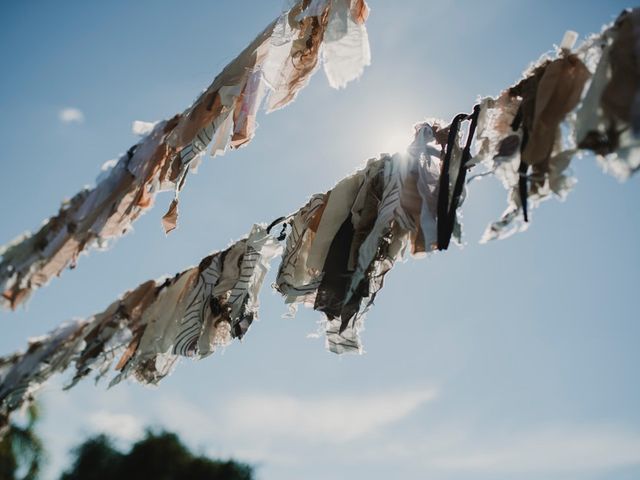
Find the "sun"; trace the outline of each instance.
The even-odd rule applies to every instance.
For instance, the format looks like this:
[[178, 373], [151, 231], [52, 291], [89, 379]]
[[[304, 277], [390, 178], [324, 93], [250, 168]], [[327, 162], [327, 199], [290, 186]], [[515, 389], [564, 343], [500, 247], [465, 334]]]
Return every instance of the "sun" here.
[[405, 152], [413, 140], [413, 135], [410, 129], [398, 128], [377, 137], [379, 138], [376, 143], [377, 151], [388, 153]]

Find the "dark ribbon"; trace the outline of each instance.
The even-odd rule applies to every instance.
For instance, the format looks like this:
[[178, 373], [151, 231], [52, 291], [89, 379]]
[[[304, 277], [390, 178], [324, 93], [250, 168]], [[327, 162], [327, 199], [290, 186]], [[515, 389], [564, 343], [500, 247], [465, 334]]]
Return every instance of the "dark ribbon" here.
[[[528, 187], [527, 180], [528, 166], [521, 158], [518, 170], [519, 177], [518, 186], [520, 199], [523, 213], [524, 221], [528, 223]], [[520, 128], [523, 118], [523, 114], [522, 107], [520, 106], [512, 122], [511, 127], [514, 132]], [[522, 139], [520, 145], [520, 153], [522, 154], [528, 142], [528, 132], [527, 128], [523, 128]]]
[[[476, 105], [472, 114], [458, 114], [450, 124], [445, 154], [440, 175], [437, 214], [437, 244], [439, 251], [448, 249], [454, 226], [456, 213], [466, 178], [467, 164], [471, 158], [471, 148], [479, 114], [479, 105]], [[451, 203], [449, 199], [450, 167], [453, 150], [461, 123], [466, 120], [470, 120], [466, 143], [462, 153], [458, 172], [451, 196]]]
[[277, 225], [282, 222], [284, 222], [282, 228], [281, 232], [277, 238], [278, 241], [283, 241], [286, 237], [287, 217], [280, 217], [275, 220], [267, 227], [266, 232], [268, 234], [270, 234], [272, 229]]

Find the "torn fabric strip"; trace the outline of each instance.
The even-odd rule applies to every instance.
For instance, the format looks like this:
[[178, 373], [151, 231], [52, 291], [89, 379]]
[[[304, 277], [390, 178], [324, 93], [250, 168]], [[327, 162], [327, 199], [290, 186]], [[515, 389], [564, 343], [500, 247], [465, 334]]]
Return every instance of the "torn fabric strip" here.
[[596, 53], [590, 56], [597, 63], [593, 77], [576, 119], [576, 140], [579, 147], [593, 151], [606, 172], [610, 173], [620, 180], [624, 180], [640, 169], [640, 151], [638, 147], [640, 143], [640, 9], [623, 12], [611, 28], [607, 29], [602, 35], [593, 40]]
[[591, 52], [589, 48], [573, 54], [568, 48], [560, 48], [554, 59], [543, 57], [527, 72], [522, 80], [502, 93], [497, 99], [489, 98], [481, 100], [477, 139], [478, 156], [488, 170], [494, 173], [508, 190], [508, 206], [500, 219], [488, 226], [480, 242], [507, 237], [527, 228], [531, 209], [554, 194], [561, 198], [566, 196], [575, 183], [568, 170], [572, 158], [578, 154], [574, 137], [575, 110], [579, 103], [591, 73], [584, 61]]
[[289, 220], [290, 229], [275, 286], [285, 297], [285, 302], [295, 307], [300, 304], [324, 313], [327, 348], [336, 353], [353, 352], [358, 353], [362, 351], [359, 333], [362, 328], [364, 315], [372, 304], [383, 283], [384, 276], [405, 253], [423, 254], [436, 248], [436, 211], [440, 165], [440, 150], [437, 146], [432, 123], [416, 125], [414, 142], [405, 154], [385, 155], [369, 160], [365, 168], [347, 177], [327, 193], [315, 196]]

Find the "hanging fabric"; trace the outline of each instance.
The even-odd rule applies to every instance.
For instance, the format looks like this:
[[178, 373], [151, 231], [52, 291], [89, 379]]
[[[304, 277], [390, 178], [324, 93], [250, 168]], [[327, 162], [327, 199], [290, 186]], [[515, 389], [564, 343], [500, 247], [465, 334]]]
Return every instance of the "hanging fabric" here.
[[[501, 220], [489, 227], [483, 239], [501, 238], [520, 229], [516, 223], [526, 224], [525, 212], [552, 193], [565, 194], [571, 183], [566, 171], [572, 157], [582, 149], [605, 149], [592, 139], [606, 139], [606, 162], [612, 154], [623, 161], [640, 156], [640, 146], [635, 142], [635, 107], [619, 104], [617, 95], [605, 86], [621, 85], [625, 100], [636, 93], [635, 73], [619, 73], [636, 66], [634, 29], [635, 11], [624, 13], [615, 24], [574, 50], [563, 42], [555, 58], [543, 58], [518, 83], [495, 98], [482, 99], [471, 114], [459, 114], [449, 124], [435, 119], [414, 125], [414, 140], [404, 153], [380, 155], [324, 193], [314, 194], [302, 208], [273, 222], [268, 228], [255, 224], [248, 236], [168, 279], [145, 282], [124, 295], [103, 312], [84, 320], [65, 324], [48, 335], [31, 340], [27, 350], [0, 359], [0, 431], [14, 410], [31, 401], [37, 389], [55, 373], [71, 372], [69, 388], [90, 374], [99, 379], [114, 371], [110, 386], [128, 377], [144, 384], [156, 384], [171, 372], [181, 357], [204, 358], [233, 340], [244, 338], [258, 313], [258, 294], [272, 259], [283, 254], [274, 286], [293, 311], [301, 304], [324, 314], [327, 346], [333, 353], [361, 352], [363, 320], [394, 263], [411, 255], [419, 257], [448, 248], [451, 237], [460, 242], [459, 208], [463, 201], [467, 170], [479, 166], [499, 177], [510, 191], [509, 206]], [[126, 155], [122, 166], [115, 166], [119, 178], [133, 180], [150, 173], [142, 159], [158, 148], [182, 117], [157, 124], [147, 138]], [[74, 212], [87, 208], [83, 201], [101, 202], [113, 192], [106, 187], [81, 194], [72, 200], [59, 221], [68, 226]], [[87, 217], [115, 229], [123, 227], [110, 217]], [[74, 249], [63, 234], [57, 241], [60, 249]], [[132, 203], [148, 202], [148, 197], [132, 192]], [[591, 73], [595, 72], [581, 107], [579, 103]], [[320, 1], [307, 5], [311, 12], [322, 11]], [[461, 124], [469, 121], [465, 142]]]
[[106, 166], [95, 187], [83, 190], [61, 206], [58, 214], [50, 219], [35, 233], [21, 236], [0, 249], [0, 305], [14, 309], [26, 300], [34, 290], [46, 284], [65, 269], [75, 267], [80, 254], [94, 248], [104, 248], [107, 244], [128, 232], [137, 218], [152, 207], [157, 192], [174, 189], [175, 196], [162, 220], [166, 234], [176, 228], [179, 212], [179, 191], [184, 187], [189, 171], [194, 169], [210, 144], [213, 156], [247, 145], [254, 136], [257, 112], [264, 99], [267, 112], [281, 108], [292, 102], [322, 62], [331, 87], [339, 88], [358, 77], [370, 62], [369, 44], [364, 24], [369, 10], [364, 0], [301, 0], [267, 27], [239, 56], [232, 60], [188, 109], [169, 120], [157, 123], [148, 135], [135, 145], [113, 165]]
[[612, 27], [593, 40], [600, 57], [593, 56], [597, 62], [592, 81], [580, 108], [577, 113], [576, 126], [576, 139], [579, 148], [592, 150], [605, 170], [621, 180], [625, 180], [640, 168], [640, 154], [637, 148], [640, 142], [640, 9], [634, 9], [622, 13]]

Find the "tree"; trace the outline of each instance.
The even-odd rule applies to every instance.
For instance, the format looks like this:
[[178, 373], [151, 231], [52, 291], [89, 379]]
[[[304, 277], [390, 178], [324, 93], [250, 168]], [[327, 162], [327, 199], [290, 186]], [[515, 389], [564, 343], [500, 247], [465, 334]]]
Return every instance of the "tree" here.
[[77, 447], [74, 452], [75, 458], [72, 467], [61, 476], [59, 480], [123, 480], [149, 478], [161, 480], [250, 480], [254, 477], [252, 467], [232, 460], [221, 461], [195, 455], [182, 443], [176, 434], [168, 432], [155, 433], [147, 430], [146, 437], [134, 444], [128, 453], [124, 453], [117, 449], [107, 436], [101, 435], [90, 438]]
[[[44, 455], [44, 450], [42, 442], [35, 432], [35, 426], [39, 416], [38, 407], [32, 403], [27, 410], [27, 420], [24, 426], [14, 423], [10, 424], [0, 441], [0, 480], [35, 480], [38, 476]], [[21, 471], [25, 472], [23, 476], [18, 476]]]

